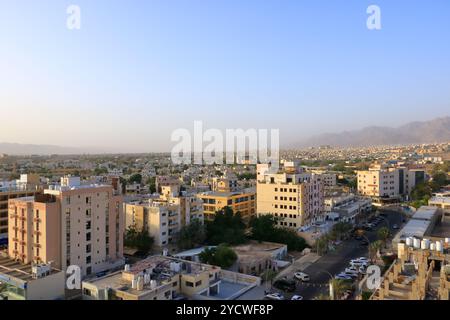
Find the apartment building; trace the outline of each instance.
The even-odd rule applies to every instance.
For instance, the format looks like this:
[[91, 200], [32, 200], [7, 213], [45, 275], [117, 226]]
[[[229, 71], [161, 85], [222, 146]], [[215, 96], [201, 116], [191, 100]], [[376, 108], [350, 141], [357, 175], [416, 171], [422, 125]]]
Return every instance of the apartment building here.
[[81, 184], [79, 177], [67, 177], [61, 178], [61, 184], [51, 186], [44, 190], [44, 194], [33, 197], [13, 199], [9, 203], [9, 256], [23, 263], [51, 263], [55, 267], [64, 271], [70, 265], [79, 265], [83, 277], [120, 266], [124, 263], [123, 254], [124, 217], [123, 212], [122, 197], [115, 193], [112, 186], [104, 185]]
[[170, 185], [161, 186], [161, 195], [157, 198], [153, 198], [126, 203], [124, 204], [127, 228], [133, 227], [140, 231], [144, 230], [148, 232], [150, 236], [154, 238], [156, 247], [165, 248], [174, 243], [175, 237], [182, 227], [188, 225], [192, 220], [196, 219], [202, 223], [204, 222], [203, 205], [201, 199], [184, 191], [180, 191], [180, 185]]
[[284, 162], [283, 167], [275, 172], [270, 164], [257, 164], [257, 215], [262, 215], [269, 214], [279, 218], [278, 225], [296, 229], [324, 219], [324, 185], [320, 175], [305, 172], [296, 162]]
[[8, 240], [8, 202], [9, 200], [17, 198], [33, 196], [42, 192], [40, 181], [40, 176], [33, 174], [25, 174], [20, 176], [20, 179], [12, 181], [1, 181], [0, 184], [0, 245], [7, 244]]
[[197, 300], [232, 300], [261, 283], [261, 278], [224, 270], [219, 267], [179, 259], [165, 256], [152, 256], [133, 265], [126, 265], [123, 271], [110, 274], [104, 277], [82, 282], [83, 299], [88, 300], [175, 300], [187, 298]]
[[375, 203], [382, 203], [390, 201], [397, 201], [408, 197], [415, 185], [424, 181], [425, 181], [425, 171], [422, 169], [410, 169], [406, 167], [392, 167], [385, 165], [376, 164], [367, 170], [357, 171], [357, 186], [359, 194], [372, 197]]
[[212, 184], [211, 189], [212, 191], [221, 192], [235, 192], [239, 190], [239, 187], [238, 180], [235, 174], [232, 174], [228, 172], [224, 172], [226, 173], [221, 177], [216, 177], [212, 178]]
[[180, 205], [172, 203], [164, 199], [149, 199], [144, 201], [139, 201], [132, 203], [125, 203], [126, 228], [132, 227], [139, 231], [146, 231], [150, 236], [154, 238], [154, 245], [160, 248], [165, 248], [174, 243], [176, 234], [178, 233], [181, 227], [181, 222]]
[[160, 198], [165, 200], [172, 204], [178, 205], [180, 208], [180, 218], [181, 226], [185, 226], [189, 224], [192, 220], [196, 219], [202, 223], [204, 222], [203, 205], [202, 201], [196, 194], [192, 194], [185, 191], [180, 191], [180, 186], [172, 186], [170, 185], [161, 187], [162, 189]]
[[249, 221], [252, 217], [256, 215], [256, 193], [254, 188], [250, 188], [240, 191], [233, 192], [217, 191], [206, 192], [198, 194], [198, 196], [203, 202], [203, 209], [205, 220], [213, 220], [216, 213], [226, 207], [230, 207], [235, 214], [239, 212], [244, 221]]

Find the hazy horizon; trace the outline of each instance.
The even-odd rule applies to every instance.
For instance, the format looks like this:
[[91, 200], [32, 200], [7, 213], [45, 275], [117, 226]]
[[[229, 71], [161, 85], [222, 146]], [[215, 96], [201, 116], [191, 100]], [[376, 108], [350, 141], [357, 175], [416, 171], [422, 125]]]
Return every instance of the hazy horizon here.
[[[448, 115], [450, 96], [450, 43], [445, 40], [450, 26], [448, 1], [438, 0], [431, 5], [425, 1], [375, 1], [381, 9], [382, 29], [374, 31], [366, 28], [367, 8], [373, 1], [357, 0], [323, 1], [255, 1], [220, 0], [208, 3], [199, 0], [135, 2], [112, 0], [42, 1], [19, 0], [0, 5], [0, 49], [4, 57], [0, 61], [0, 109], [5, 120], [0, 127], [0, 142], [83, 148], [99, 148], [119, 152], [158, 152], [171, 150], [170, 134], [181, 127], [192, 131], [194, 120], [201, 120], [206, 128], [280, 129], [281, 147], [318, 134], [356, 130], [371, 126], [398, 127], [409, 122], [430, 120]], [[81, 7], [81, 30], [66, 29], [67, 8], [71, 3]]]

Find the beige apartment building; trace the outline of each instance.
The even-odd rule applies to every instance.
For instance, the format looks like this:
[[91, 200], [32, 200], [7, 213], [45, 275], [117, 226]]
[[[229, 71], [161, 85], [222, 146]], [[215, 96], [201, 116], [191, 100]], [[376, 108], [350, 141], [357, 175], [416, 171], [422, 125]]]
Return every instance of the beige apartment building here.
[[112, 186], [104, 185], [81, 185], [79, 177], [63, 177], [60, 185], [52, 186], [48, 189], [44, 190], [44, 194], [33, 197], [13, 199], [9, 203], [9, 257], [24, 263], [50, 263], [55, 267], [64, 271], [70, 265], [79, 265], [83, 277], [120, 266], [124, 263], [123, 256], [124, 217], [123, 213], [122, 197], [115, 193]]
[[372, 197], [376, 203], [381, 203], [389, 201], [397, 201], [408, 197], [415, 185], [424, 181], [425, 181], [425, 173], [423, 169], [409, 169], [406, 167], [390, 167], [386, 165], [382, 165], [376, 164], [367, 170], [357, 171], [357, 186], [359, 194]]
[[137, 231], [147, 231], [150, 236], [154, 238], [154, 245], [160, 248], [165, 248], [174, 242], [175, 236], [181, 227], [181, 221], [180, 206], [177, 204], [170, 204], [167, 200], [159, 199], [150, 199], [146, 201], [140, 201], [132, 203], [125, 203], [126, 228], [134, 227]]
[[230, 192], [220, 191], [214, 191], [201, 193], [197, 195], [203, 201], [203, 210], [206, 220], [213, 220], [216, 213], [226, 207], [228, 207], [232, 209], [234, 213], [239, 213], [244, 221], [248, 221], [256, 215], [256, 193], [254, 188], [249, 188], [241, 191]]
[[204, 222], [202, 201], [197, 197], [192, 195], [188, 195], [184, 192], [180, 192], [180, 187], [177, 185], [169, 185], [165, 186], [161, 186], [161, 193], [159, 198], [153, 198], [127, 203], [124, 204], [126, 220], [126, 228], [134, 227], [138, 231], [146, 230], [153, 239], [154, 237], [155, 245], [160, 248], [166, 248], [175, 243], [175, 237], [182, 227], [188, 225], [192, 220], [197, 219], [202, 223]]
[[295, 162], [285, 162], [283, 168], [274, 172], [270, 164], [257, 164], [257, 216], [269, 214], [279, 218], [278, 225], [296, 229], [324, 219], [324, 185], [320, 176], [312, 173], [307, 173]]
[[8, 200], [24, 197], [33, 196], [42, 192], [42, 189], [40, 183], [40, 176], [33, 174], [20, 175], [20, 179], [16, 181], [0, 183], [0, 244], [7, 241], [8, 237]]
[[261, 278], [229, 271], [223, 270], [220, 267], [183, 260], [165, 256], [153, 256], [138, 262], [132, 266], [126, 265], [123, 271], [110, 274], [104, 277], [82, 282], [83, 299], [88, 300], [174, 300], [187, 298], [197, 300], [232, 300], [249, 290], [261, 284]]

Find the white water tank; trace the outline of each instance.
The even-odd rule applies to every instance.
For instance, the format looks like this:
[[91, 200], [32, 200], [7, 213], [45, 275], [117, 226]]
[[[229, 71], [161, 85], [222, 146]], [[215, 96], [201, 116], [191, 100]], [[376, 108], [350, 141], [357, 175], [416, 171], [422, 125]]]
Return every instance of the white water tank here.
[[411, 237], [407, 237], [406, 240], [406, 245], [409, 247], [413, 245], [413, 238]]
[[142, 291], [144, 287], [144, 278], [143, 276], [139, 276], [137, 282], [137, 290]]
[[441, 252], [443, 252], [443, 243], [440, 241], [436, 241], [436, 251]]
[[150, 283], [150, 287], [152, 290], [156, 288], [157, 284], [156, 280], [151, 280]]
[[433, 241], [430, 245], [430, 249], [431, 251], [435, 251], [436, 250], [436, 246], [434, 242]]
[[130, 270], [130, 265], [129, 264], [125, 264], [124, 270], [125, 272], [129, 272]]
[[430, 240], [428, 239], [423, 239], [421, 242], [421, 248], [422, 250], [429, 249], [430, 244]]
[[420, 247], [420, 239], [416, 238], [414, 238], [413, 243], [414, 248], [419, 249]]
[[132, 283], [132, 289], [136, 289], [137, 287], [137, 279], [133, 279], [131, 283]]

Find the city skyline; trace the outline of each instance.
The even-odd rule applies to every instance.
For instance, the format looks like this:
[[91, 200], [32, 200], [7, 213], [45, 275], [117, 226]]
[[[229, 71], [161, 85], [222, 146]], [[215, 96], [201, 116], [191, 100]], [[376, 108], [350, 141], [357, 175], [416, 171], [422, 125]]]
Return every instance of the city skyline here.
[[0, 129], [1, 142], [32, 144], [58, 145], [66, 147], [104, 148], [111, 152], [147, 152], [170, 151], [170, 134], [177, 128], [191, 129], [195, 120], [201, 120], [210, 128], [280, 128], [281, 147], [317, 134], [355, 130], [374, 125], [397, 127], [412, 121], [430, 120], [448, 115], [450, 68], [450, 45], [444, 41], [450, 23], [446, 17], [449, 2], [437, 1], [428, 7], [424, 1], [376, 2], [381, 10], [382, 30], [368, 30], [366, 26], [368, 1], [340, 1], [333, 4], [315, 1], [265, 3], [222, 1], [207, 4], [197, 1], [168, 3], [157, 1], [129, 6], [119, 1], [76, 1], [81, 9], [81, 30], [66, 29], [67, 8], [71, 3], [17, 1], [13, 4], [4, 4], [0, 14], [0, 32], [4, 40], [0, 45], [4, 58], [0, 63], [3, 72], [0, 78], [0, 107], [10, 120], [20, 119], [21, 129], [16, 129], [17, 121], [7, 121]]

